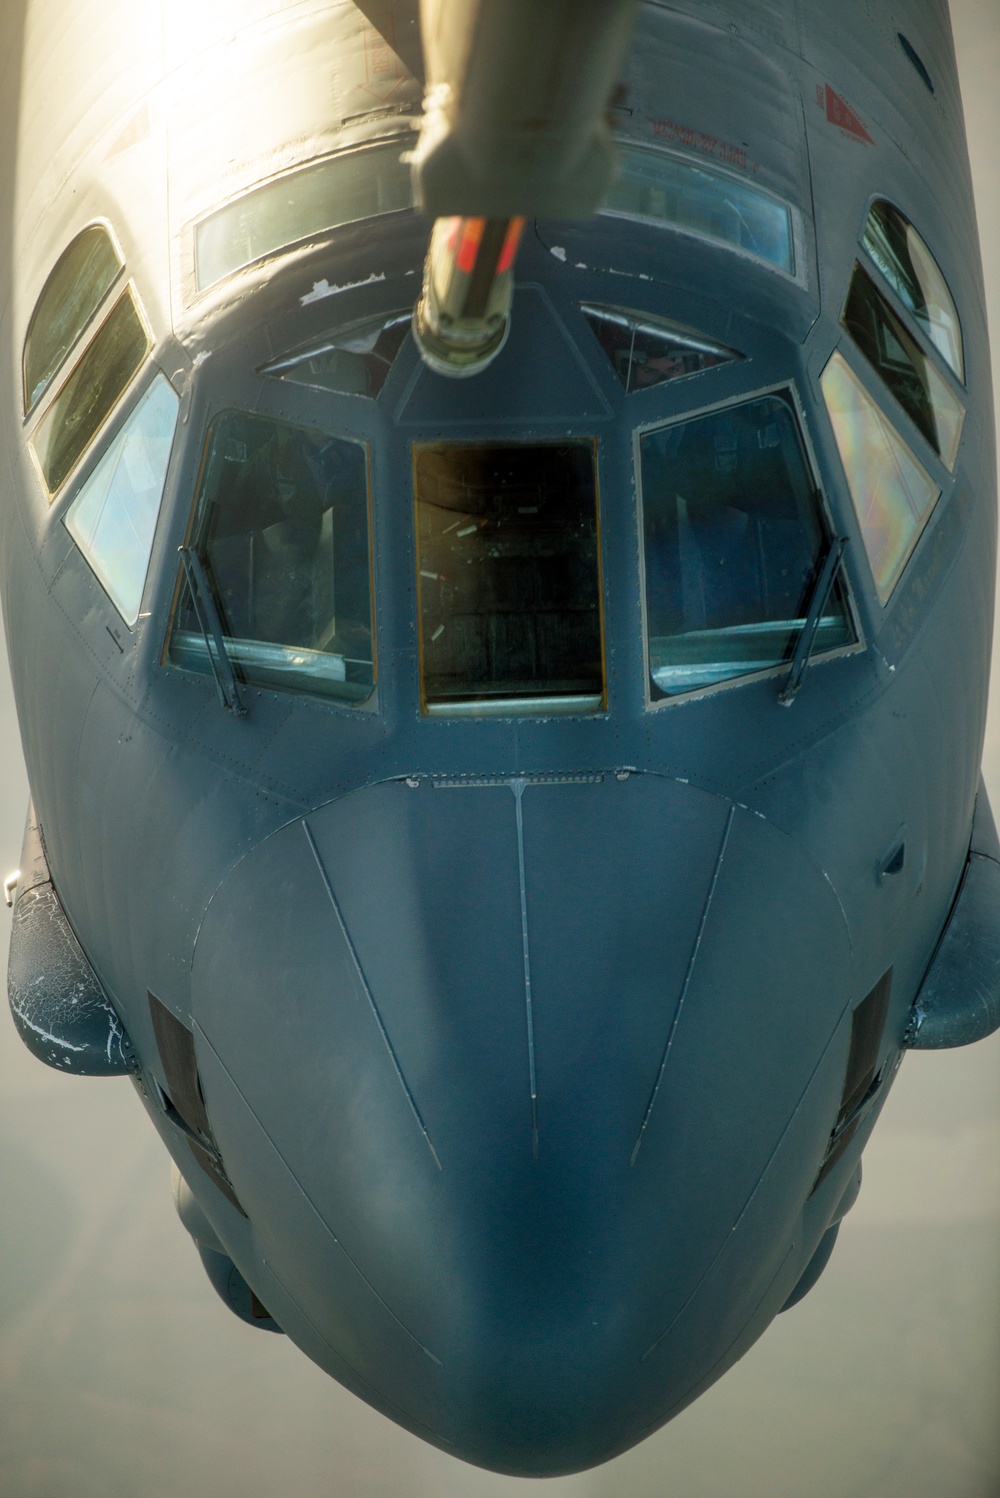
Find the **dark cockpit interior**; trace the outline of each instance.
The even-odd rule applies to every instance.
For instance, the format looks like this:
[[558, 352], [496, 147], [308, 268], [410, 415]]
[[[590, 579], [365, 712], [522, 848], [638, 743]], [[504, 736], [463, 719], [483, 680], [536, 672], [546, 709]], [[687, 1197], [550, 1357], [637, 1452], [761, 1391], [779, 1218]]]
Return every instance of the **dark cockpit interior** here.
[[[196, 510], [194, 545], [211, 587], [230, 665], [247, 681], [354, 701], [366, 699], [374, 685], [367, 459], [365, 446], [275, 419], [228, 411], [211, 423]], [[210, 670], [214, 639], [202, 630], [191, 590], [183, 586], [170, 647], [170, 660], [189, 669]]]
[[428, 713], [466, 709], [477, 711], [592, 711], [604, 705], [595, 444], [575, 443], [528, 445], [430, 444], [416, 447], [415, 465], [423, 703]]
[[[789, 398], [775, 394], [642, 434], [640, 444], [650, 688], [654, 700], [778, 665], [790, 658], [806, 617], [811, 590], [829, 544]], [[849, 645], [855, 636], [840, 586], [833, 590], [818, 628], [816, 649], [825, 650]]]

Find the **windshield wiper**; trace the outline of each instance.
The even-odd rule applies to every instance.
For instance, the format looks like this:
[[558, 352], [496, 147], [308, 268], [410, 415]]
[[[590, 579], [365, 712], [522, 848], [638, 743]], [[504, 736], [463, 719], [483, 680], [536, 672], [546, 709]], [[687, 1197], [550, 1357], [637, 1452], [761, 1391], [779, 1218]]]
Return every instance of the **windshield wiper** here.
[[813, 586], [804, 624], [797, 641], [788, 677], [777, 699], [782, 706], [790, 706], [801, 686], [812, 651], [820, 622], [832, 590], [848, 538], [835, 536], [831, 541], [823, 564]]
[[201, 560], [196, 551], [188, 546], [178, 547], [199, 629], [204, 640], [209, 660], [223, 707], [239, 716], [246, 712], [229, 655], [226, 649], [220, 620]]

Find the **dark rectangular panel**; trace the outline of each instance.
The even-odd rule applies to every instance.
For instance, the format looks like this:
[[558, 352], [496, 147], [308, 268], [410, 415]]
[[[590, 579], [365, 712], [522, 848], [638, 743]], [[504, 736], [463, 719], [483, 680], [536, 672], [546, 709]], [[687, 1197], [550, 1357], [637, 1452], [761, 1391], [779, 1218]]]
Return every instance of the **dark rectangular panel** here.
[[825, 1159], [812, 1188], [814, 1193], [841, 1159], [861, 1123], [860, 1115], [848, 1124], [837, 1136]]
[[604, 694], [595, 448], [591, 440], [556, 444], [423, 444], [414, 448], [421, 639], [422, 698], [425, 711], [448, 711], [466, 703], [507, 705], [533, 699], [556, 707], [561, 699], [573, 707], [600, 708]]
[[853, 1012], [851, 1044], [841, 1106], [838, 1117], [838, 1127], [860, 1103], [874, 1080], [879, 1051], [887, 1015], [892, 979], [892, 968], [886, 971], [866, 997]]
[[153, 1028], [165, 1074], [171, 1101], [186, 1126], [206, 1140], [213, 1141], [213, 1136], [200, 1086], [192, 1033], [150, 992], [148, 998]]
[[876, 1079], [879, 1052], [887, 1016], [892, 982], [892, 970], [890, 966], [853, 1012], [851, 1043], [840, 1108], [823, 1162], [812, 1188], [814, 1193], [842, 1157], [867, 1112], [857, 1112]]
[[189, 1139], [188, 1145], [195, 1160], [229, 1202], [246, 1218], [247, 1214], [236, 1195], [231, 1183], [221, 1167], [221, 1162], [214, 1154], [203, 1148], [193, 1140]]

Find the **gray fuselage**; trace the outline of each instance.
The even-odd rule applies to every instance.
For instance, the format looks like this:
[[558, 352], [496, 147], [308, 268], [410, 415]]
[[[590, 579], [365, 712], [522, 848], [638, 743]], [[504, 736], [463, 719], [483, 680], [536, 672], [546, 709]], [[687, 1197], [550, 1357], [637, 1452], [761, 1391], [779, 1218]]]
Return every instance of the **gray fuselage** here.
[[[422, 99], [414, 8], [314, 1], [134, 7], [128, 0], [75, 0], [54, 31], [29, 0], [2, 22], [22, 54], [14, 200], [4, 214], [2, 584], [14, 684], [36, 820], [57, 899], [136, 1052], [140, 1096], [218, 1242], [274, 1322], [326, 1371], [392, 1419], [463, 1459], [515, 1474], [566, 1473], [614, 1456], [672, 1417], [737, 1360], [787, 1302], [856, 1189], [860, 1154], [899, 1063], [912, 1010], [965, 871], [979, 779], [992, 622], [996, 494], [987, 339], [974, 211], [946, 4], [905, 0], [888, 25], [868, 3], [642, 4], [614, 117], [620, 142], [787, 209], [788, 265], [653, 205], [528, 227], [519, 253], [510, 340], [488, 371], [460, 382], [430, 372], [407, 334], [375, 394], [260, 371], [368, 319], [389, 321], [417, 297], [428, 224], [404, 202], [324, 230], [254, 194], [342, 151], [384, 163], [411, 145]], [[258, 674], [232, 650], [244, 715], [223, 708], [196, 622], [177, 646], [184, 590], [177, 548], [197, 541], [212, 441], [230, 414], [356, 446], [369, 513], [370, 677], [353, 698]], [[658, 689], [651, 641], [653, 457], [687, 421], [708, 417], [721, 473], [723, 422], [756, 402], [793, 428], [820, 535], [844, 538], [837, 648], [815, 648], [792, 702], [779, 703], [791, 657]], [[591, 685], [557, 693], [432, 694], [430, 588], [441, 580], [418, 548], [414, 487], [421, 453], [508, 447], [592, 454], [597, 518]], [[76, 466], [50, 497], [39, 466], [36, 411], [24, 419], [21, 349], [43, 285], [73, 237], [95, 222], [111, 227], [151, 348]], [[861, 243], [874, 201], [895, 204], [929, 248], [955, 301], [964, 347], [964, 379], [937, 362], [963, 423], [949, 463], [884, 389], [841, 323], [857, 263], [914, 333]], [[169, 385], [177, 413], [136, 619], [128, 623], [65, 521], [138, 401]], [[885, 598], [881, 597], [820, 379], [838, 354], [882, 408], [938, 494]], [[580, 304], [679, 327], [736, 356], [629, 390]], [[186, 1111], [153, 1023], [164, 1009], [190, 1036], [208, 1133]], [[835, 1155], [861, 1004], [883, 1005], [868, 1084]], [[240, 436], [217, 460], [248, 465]]]

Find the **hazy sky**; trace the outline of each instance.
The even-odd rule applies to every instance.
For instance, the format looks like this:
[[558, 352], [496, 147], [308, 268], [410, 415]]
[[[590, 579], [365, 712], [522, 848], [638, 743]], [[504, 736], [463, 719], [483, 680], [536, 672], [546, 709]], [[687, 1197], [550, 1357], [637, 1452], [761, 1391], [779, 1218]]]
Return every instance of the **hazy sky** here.
[[[341, 1390], [286, 1341], [244, 1328], [219, 1305], [172, 1207], [167, 1158], [127, 1083], [61, 1077], [30, 1059], [0, 1015], [0, 1498], [391, 1498], [732, 1498], [998, 1498], [1000, 1478], [1000, 1037], [964, 1051], [908, 1057], [865, 1156], [865, 1184], [826, 1275], [799, 1308], [777, 1320], [739, 1366], [669, 1427], [622, 1458], [587, 1475], [542, 1483], [501, 1478], [469, 1468], [419, 1442]], [[978, 199], [994, 346], [1000, 344], [1000, 0], [958, 0], [952, 5]], [[27, 792], [6, 684], [0, 714], [5, 773], [0, 788], [0, 873], [16, 866]], [[995, 806], [1000, 807], [1000, 711], [992, 712], [984, 764]]]

